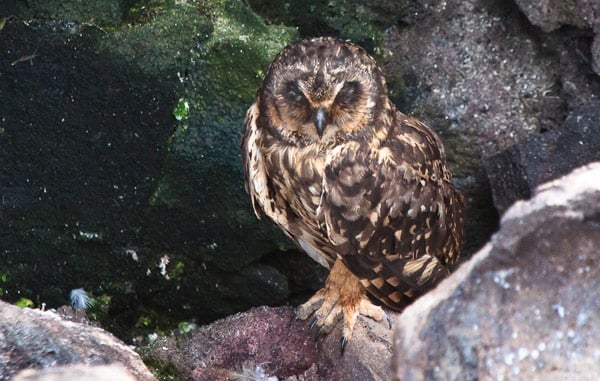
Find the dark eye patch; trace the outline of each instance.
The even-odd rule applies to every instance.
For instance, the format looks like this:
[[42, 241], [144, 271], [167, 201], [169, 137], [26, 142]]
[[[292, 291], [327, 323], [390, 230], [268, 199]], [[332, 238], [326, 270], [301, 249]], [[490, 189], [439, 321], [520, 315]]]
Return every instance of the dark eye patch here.
[[290, 81], [285, 84], [283, 91], [283, 97], [288, 101], [293, 104], [301, 104], [306, 102], [306, 99], [302, 91], [298, 85], [296, 81]]
[[351, 81], [345, 83], [336, 96], [335, 103], [343, 107], [346, 106], [350, 106], [356, 104], [360, 100], [362, 93], [362, 88], [359, 82], [355, 81]]

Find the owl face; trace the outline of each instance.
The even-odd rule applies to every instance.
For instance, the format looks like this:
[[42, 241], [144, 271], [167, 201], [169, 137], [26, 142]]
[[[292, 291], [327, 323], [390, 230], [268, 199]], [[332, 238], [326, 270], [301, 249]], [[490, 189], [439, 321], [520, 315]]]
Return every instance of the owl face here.
[[387, 99], [387, 92], [384, 79], [374, 60], [361, 48], [348, 42], [331, 38], [317, 38], [299, 42], [286, 47], [275, 59], [265, 77], [259, 97], [260, 114], [262, 119], [257, 123], [269, 129], [279, 138], [293, 145], [307, 145], [317, 143], [335, 143], [360, 133], [383, 110], [383, 104]]

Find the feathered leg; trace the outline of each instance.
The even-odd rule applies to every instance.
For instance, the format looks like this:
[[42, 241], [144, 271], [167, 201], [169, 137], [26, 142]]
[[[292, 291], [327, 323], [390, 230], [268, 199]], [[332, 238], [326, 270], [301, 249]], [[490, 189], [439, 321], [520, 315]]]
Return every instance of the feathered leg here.
[[374, 305], [367, 297], [366, 290], [355, 275], [350, 272], [339, 258], [334, 264], [326, 281], [326, 285], [305, 303], [297, 308], [297, 317], [305, 321], [314, 311], [314, 318], [310, 328], [316, 326], [319, 332], [327, 333], [331, 331], [339, 319], [343, 318], [342, 352], [345, 345], [352, 335], [353, 329], [359, 314], [369, 317], [377, 321], [381, 321], [385, 318], [390, 326], [390, 321], [386, 314], [381, 307]]

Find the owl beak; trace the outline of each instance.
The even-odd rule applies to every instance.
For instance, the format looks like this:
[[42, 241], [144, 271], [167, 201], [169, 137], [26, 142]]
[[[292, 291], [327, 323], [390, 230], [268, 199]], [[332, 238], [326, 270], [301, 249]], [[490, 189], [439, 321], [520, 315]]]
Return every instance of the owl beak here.
[[324, 108], [320, 107], [316, 109], [315, 120], [315, 126], [319, 137], [321, 137], [327, 124], [326, 119], [326, 112]]

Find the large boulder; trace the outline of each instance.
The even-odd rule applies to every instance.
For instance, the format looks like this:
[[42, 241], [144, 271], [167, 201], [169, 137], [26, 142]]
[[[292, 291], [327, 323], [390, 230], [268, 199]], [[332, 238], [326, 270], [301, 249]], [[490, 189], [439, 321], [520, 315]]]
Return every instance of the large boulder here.
[[560, 64], [530, 32], [515, 7], [511, 8], [489, 0], [447, 1], [422, 1], [427, 12], [425, 17], [412, 24], [401, 24], [389, 28], [383, 48], [384, 65], [393, 98], [403, 112], [415, 115], [429, 124], [438, 132], [444, 142], [455, 181], [466, 196], [468, 208], [466, 222], [467, 237], [465, 254], [468, 256], [484, 244], [495, 229], [498, 216], [493, 206], [490, 188], [481, 161], [482, 156], [494, 154], [528, 137], [542, 129], [553, 129], [565, 116], [565, 101], [554, 92], [554, 85], [560, 74]]
[[531, 200], [517, 202], [502, 217], [500, 230], [485, 247], [433, 291], [417, 301], [403, 312], [394, 339], [394, 358], [395, 378], [401, 380], [527, 379], [560, 380], [565, 379], [594, 380], [600, 372], [598, 353], [600, 334], [595, 323], [600, 319], [600, 307], [597, 301], [600, 297], [597, 280], [600, 276], [600, 257], [597, 249], [600, 245], [600, 163], [593, 163], [559, 179], [540, 186]]

